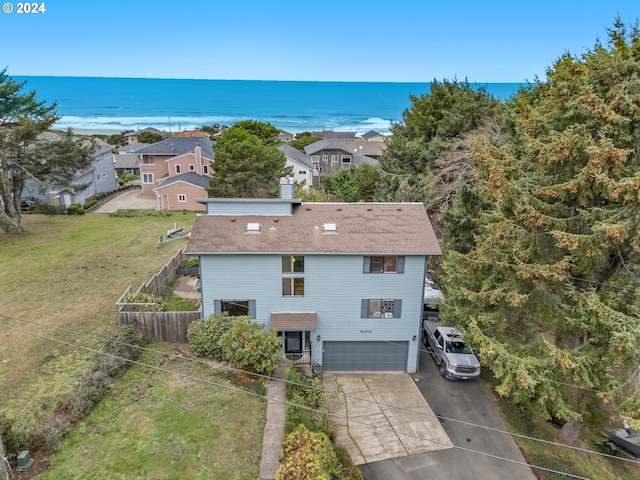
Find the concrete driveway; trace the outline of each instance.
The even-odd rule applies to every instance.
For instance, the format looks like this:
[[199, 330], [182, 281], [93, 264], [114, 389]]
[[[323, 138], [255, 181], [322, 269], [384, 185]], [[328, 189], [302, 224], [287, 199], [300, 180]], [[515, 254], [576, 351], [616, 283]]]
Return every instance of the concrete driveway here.
[[[511, 435], [497, 431], [506, 431], [506, 427], [486, 387], [480, 380], [462, 381], [446, 380], [440, 376], [434, 361], [428, 352], [420, 351], [420, 372], [414, 375], [416, 386], [435, 414], [441, 417], [440, 422], [451, 441], [457, 448], [443, 449], [423, 454], [388, 459], [359, 466], [364, 478], [368, 480], [422, 480], [426, 478], [433, 480], [452, 480], [505, 479], [532, 480], [536, 478]], [[470, 424], [485, 426], [496, 430], [474, 427]], [[454, 420], [471, 423], [461, 423]]]
[[119, 194], [91, 212], [92, 213], [114, 213], [120, 210], [153, 210], [157, 209], [157, 203], [155, 195], [151, 194], [143, 194], [140, 188], [133, 188]]
[[356, 465], [368, 463], [451, 448], [452, 444], [444, 430], [415, 384], [410, 375], [402, 373], [365, 373], [324, 373], [322, 378], [323, 388], [335, 394], [328, 394], [328, 407], [338, 431], [336, 442], [345, 447]]

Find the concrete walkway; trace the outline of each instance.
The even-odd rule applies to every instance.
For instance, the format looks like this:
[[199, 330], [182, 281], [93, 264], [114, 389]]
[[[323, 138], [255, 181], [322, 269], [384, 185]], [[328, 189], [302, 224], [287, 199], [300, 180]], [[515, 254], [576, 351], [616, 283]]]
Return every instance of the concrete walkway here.
[[259, 478], [261, 480], [273, 480], [280, 465], [279, 457], [281, 450], [281, 443], [284, 436], [285, 411], [286, 401], [286, 386], [284, 380], [286, 380], [289, 362], [283, 358], [273, 375], [273, 379], [268, 382], [266, 386], [267, 407], [265, 427], [263, 435], [262, 450]]
[[151, 194], [143, 194], [140, 188], [134, 188], [125, 191], [112, 198], [91, 212], [92, 213], [114, 213], [120, 210], [153, 210], [157, 209], [157, 203], [155, 195]]

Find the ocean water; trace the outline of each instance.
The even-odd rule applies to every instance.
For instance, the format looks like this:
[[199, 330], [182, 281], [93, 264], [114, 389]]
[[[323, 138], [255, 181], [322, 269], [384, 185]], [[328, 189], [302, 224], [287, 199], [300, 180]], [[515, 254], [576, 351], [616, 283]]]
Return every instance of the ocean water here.
[[[174, 132], [217, 123], [228, 125], [243, 119], [260, 120], [292, 133], [323, 130], [353, 131], [363, 134], [370, 130], [388, 133], [392, 122], [401, 122], [403, 111], [411, 106], [410, 96], [428, 93], [430, 83], [336, 82], [209, 80], [25, 76], [14, 76], [15, 81], [26, 81], [25, 91], [37, 90], [37, 99], [57, 103], [57, 111], [61, 117], [54, 128], [110, 132], [151, 127]], [[492, 95], [503, 100], [515, 93], [520, 83], [487, 83], [471, 85], [484, 88]]]

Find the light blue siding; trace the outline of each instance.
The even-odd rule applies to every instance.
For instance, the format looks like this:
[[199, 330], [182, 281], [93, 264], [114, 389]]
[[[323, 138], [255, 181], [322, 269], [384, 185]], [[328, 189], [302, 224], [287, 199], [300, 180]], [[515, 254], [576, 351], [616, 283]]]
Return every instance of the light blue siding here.
[[290, 200], [272, 199], [208, 199], [206, 202], [206, 214], [219, 215], [260, 215], [279, 216], [292, 214], [292, 203]]
[[[312, 332], [312, 361], [322, 362], [322, 341], [364, 341], [409, 342], [409, 351], [406, 370], [411, 372], [417, 369], [426, 261], [426, 256], [405, 256], [404, 274], [363, 274], [363, 255], [305, 255], [304, 297], [282, 297], [282, 263], [280, 255], [202, 255], [201, 260], [201, 282], [203, 301], [203, 311], [206, 318], [214, 312], [214, 301], [227, 298], [256, 300], [256, 321], [269, 326], [271, 312], [317, 312], [317, 329]], [[362, 300], [371, 298], [402, 299], [401, 318], [361, 318]]]

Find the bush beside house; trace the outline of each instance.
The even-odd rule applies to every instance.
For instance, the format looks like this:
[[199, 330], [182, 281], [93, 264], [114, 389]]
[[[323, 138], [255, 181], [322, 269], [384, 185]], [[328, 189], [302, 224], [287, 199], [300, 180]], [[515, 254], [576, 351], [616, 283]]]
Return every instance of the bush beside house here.
[[207, 319], [190, 323], [188, 328], [187, 339], [196, 356], [210, 356], [218, 360], [227, 361], [232, 366], [236, 368], [262, 374], [271, 372], [277, 368], [281, 355], [281, 342], [275, 331], [270, 332], [264, 331], [264, 326], [255, 322], [249, 317], [229, 317], [224, 314], [216, 313]]

